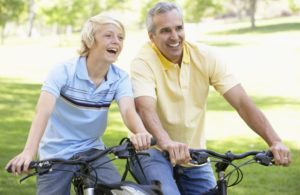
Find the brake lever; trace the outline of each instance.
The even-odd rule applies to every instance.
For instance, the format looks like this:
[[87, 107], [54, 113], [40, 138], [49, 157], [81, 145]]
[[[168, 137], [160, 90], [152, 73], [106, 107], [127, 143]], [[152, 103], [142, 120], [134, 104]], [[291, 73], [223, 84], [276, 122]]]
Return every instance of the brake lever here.
[[32, 176], [36, 175], [37, 173], [37, 171], [34, 172], [29, 174], [21, 178], [19, 181], [21, 183], [25, 180]]
[[37, 175], [42, 175], [52, 171], [52, 168], [47, 169], [49, 168], [42, 170], [44, 171], [38, 170], [41, 169], [37, 167], [33, 173], [28, 174], [20, 179], [20, 183], [22, 183], [22, 182], [30, 177], [39, 174]]
[[191, 159], [190, 163], [200, 165], [207, 163], [208, 161], [209, 154], [205, 152], [192, 152], [191, 155], [192, 161]]
[[269, 150], [268, 152], [260, 153], [259, 152], [256, 156], [255, 154], [254, 160], [258, 163], [265, 166], [271, 166], [273, 163], [273, 155]]

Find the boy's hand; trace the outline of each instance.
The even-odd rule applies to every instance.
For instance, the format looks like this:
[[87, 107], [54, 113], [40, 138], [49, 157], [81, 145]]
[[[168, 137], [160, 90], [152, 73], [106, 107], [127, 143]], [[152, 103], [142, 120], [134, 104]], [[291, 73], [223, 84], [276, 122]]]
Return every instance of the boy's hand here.
[[134, 146], [137, 151], [145, 150], [149, 148], [151, 144], [151, 140], [152, 138], [151, 134], [150, 134], [147, 132], [143, 132], [141, 133], [137, 133], [133, 135], [132, 135], [130, 139]]

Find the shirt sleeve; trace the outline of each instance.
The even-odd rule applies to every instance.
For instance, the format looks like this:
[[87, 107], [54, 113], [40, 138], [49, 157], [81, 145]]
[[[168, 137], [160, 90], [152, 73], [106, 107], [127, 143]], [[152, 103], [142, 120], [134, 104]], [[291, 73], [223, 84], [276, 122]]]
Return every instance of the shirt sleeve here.
[[139, 59], [136, 59], [132, 61], [131, 66], [131, 75], [132, 83], [133, 87], [134, 97], [147, 96], [153, 97], [153, 98], [157, 99], [156, 92], [156, 84], [154, 75], [152, 69], [143, 60]]
[[65, 84], [67, 80], [67, 73], [63, 64], [59, 64], [61, 65], [57, 65], [50, 71], [43, 84], [42, 89], [44, 91], [50, 92], [52, 94], [56, 97], [59, 97], [61, 89]]
[[132, 87], [130, 79], [128, 74], [124, 74], [120, 80], [116, 91], [115, 98], [115, 99], [118, 103], [120, 99], [125, 96], [129, 97], [133, 97]]
[[209, 68], [209, 79], [210, 85], [212, 85], [219, 93], [223, 95], [225, 93], [230, 89], [240, 83], [238, 81], [228, 67], [223, 59], [215, 52], [213, 52], [209, 50], [208, 53], [207, 60], [208, 58]]

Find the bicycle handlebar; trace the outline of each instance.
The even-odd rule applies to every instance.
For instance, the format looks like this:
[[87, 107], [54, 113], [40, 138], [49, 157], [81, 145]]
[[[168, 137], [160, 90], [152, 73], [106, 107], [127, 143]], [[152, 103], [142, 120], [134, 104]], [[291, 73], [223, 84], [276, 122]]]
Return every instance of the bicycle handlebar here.
[[[90, 156], [84, 155], [78, 157], [78, 158], [66, 160], [67, 159], [57, 158], [48, 159], [37, 161], [32, 161], [29, 165], [29, 169], [37, 169], [42, 168], [49, 169], [51, 168], [53, 164], [62, 163], [60, 164], [77, 165], [85, 165], [105, 155], [110, 154], [114, 154], [117, 158], [121, 159], [125, 159], [130, 157], [136, 154], [135, 148], [131, 142], [128, 138], [123, 138], [120, 143], [119, 145], [107, 148], [103, 150], [99, 150], [91, 155]], [[151, 142], [151, 146], [156, 144], [156, 140], [152, 139]], [[7, 172], [11, 173], [12, 172], [11, 167], [10, 165], [7, 169]], [[22, 166], [21, 170], [24, 167]], [[140, 154], [144, 154], [146, 153], [142, 153]]]
[[273, 164], [273, 156], [271, 152], [272, 151], [250, 151], [240, 154], [235, 154], [230, 151], [226, 152], [225, 154], [221, 154], [213, 151], [212, 150], [202, 149], [189, 149], [191, 157], [192, 158], [191, 163], [199, 165], [203, 164], [208, 162], [208, 158], [211, 157], [217, 158], [223, 160], [231, 162], [235, 160], [241, 159], [245, 158], [249, 156], [254, 156], [254, 158], [253, 158], [256, 162], [265, 166], [269, 166]]

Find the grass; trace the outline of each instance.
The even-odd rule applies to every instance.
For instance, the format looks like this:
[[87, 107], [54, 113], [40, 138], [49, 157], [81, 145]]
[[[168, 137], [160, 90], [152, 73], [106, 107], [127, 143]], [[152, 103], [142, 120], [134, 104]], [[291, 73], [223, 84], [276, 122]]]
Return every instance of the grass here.
[[[0, 78], [0, 92], [1, 96], [0, 107], [0, 115], [1, 119], [0, 126], [0, 151], [6, 151], [1, 153], [0, 170], [0, 194], [34, 194], [35, 188], [35, 178], [31, 178], [27, 180], [21, 185], [18, 183], [19, 177], [13, 177], [4, 171], [4, 167], [8, 160], [21, 151], [26, 140], [27, 134], [31, 121], [35, 104], [40, 90], [41, 85], [37, 84], [25, 83], [21, 81], [13, 81], [9, 79]], [[293, 156], [293, 164], [289, 168], [271, 167], [265, 167], [253, 165], [243, 168], [245, 178], [242, 183], [237, 186], [230, 189], [230, 194], [286, 194], [296, 194], [300, 190], [297, 183], [300, 172], [297, 166], [300, 162], [300, 151], [298, 147], [291, 142], [286, 143], [291, 147]], [[250, 150], [264, 150], [268, 147], [259, 139], [255, 138], [248, 139], [239, 137], [235, 137], [228, 139], [223, 139], [222, 141], [212, 140], [208, 140], [208, 148], [221, 152], [225, 152], [230, 149], [234, 152], [238, 153]], [[126, 136], [127, 132], [121, 120], [116, 103], [110, 109], [109, 122], [110, 124], [103, 138], [105, 143], [109, 146], [117, 144], [121, 138]], [[213, 105], [208, 107], [208, 111], [223, 111], [228, 106], [221, 104], [217, 104], [219, 96], [215, 93], [211, 93], [209, 105]], [[125, 161], [115, 161], [118, 168], [122, 173]], [[277, 106], [281, 106], [290, 101], [278, 101]], [[267, 100], [259, 102], [261, 104], [270, 107]], [[292, 100], [289, 106], [294, 107]], [[269, 178], [273, 178], [271, 183]], [[253, 192], [253, 186], [255, 186], [255, 190]], [[278, 186], [283, 186], [279, 188], [274, 188]], [[259, 99], [257, 96], [253, 98]], [[287, 185], [282, 185], [284, 183]]]
[[[277, 167], [267, 167], [252, 165], [243, 168], [244, 180], [237, 186], [229, 189], [229, 194], [237, 195], [242, 194], [279, 194], [297, 195], [300, 191], [299, 180], [300, 149], [299, 140], [300, 93], [298, 89], [300, 74], [299, 57], [300, 47], [297, 41], [299, 36], [299, 23], [293, 19], [258, 21], [258, 28], [254, 31], [249, 29], [245, 24], [226, 24], [216, 31], [205, 27], [206, 32], [198, 37], [196, 41], [207, 43], [218, 48], [230, 59], [235, 59], [230, 63], [250, 93], [253, 100], [266, 114], [280, 135], [284, 138], [286, 143], [291, 149], [293, 157], [293, 163], [289, 168]], [[41, 38], [32, 41], [28, 40], [8, 39], [5, 46], [0, 46], [1, 59], [0, 64], [0, 188], [0, 194], [18, 194], [25, 195], [35, 193], [35, 178], [30, 178], [21, 185], [18, 183], [19, 177], [13, 177], [4, 171], [5, 164], [15, 155], [21, 151], [25, 143], [39, 93], [42, 79], [54, 63], [54, 59], [63, 59], [72, 54], [75, 41], [68, 41], [62, 44], [69, 47], [57, 48], [52, 39], [48, 42]], [[207, 126], [208, 148], [221, 152], [229, 150], [238, 153], [250, 150], [265, 150], [267, 147], [263, 141], [252, 134], [230, 106], [216, 92], [210, 91], [207, 108]], [[110, 107], [109, 125], [103, 139], [108, 146], [117, 144], [121, 138], [127, 135], [127, 131], [122, 122], [115, 103]], [[136, 44], [125, 44], [124, 53], [120, 58], [120, 64], [127, 71], [130, 60], [146, 37], [138, 33], [132, 35], [128, 33], [127, 42]], [[122, 172], [124, 165], [124, 161], [115, 161], [118, 168]], [[21, 56], [15, 57], [16, 53]]]
[[300, 29], [300, 22], [295, 22], [291, 23], [287, 23], [275, 24], [259, 25], [255, 28], [253, 29], [249, 27], [244, 27], [236, 29], [232, 29], [223, 31], [215, 32], [214, 32], [210, 34], [217, 35], [224, 35], [235, 34], [239, 35], [244, 34], [267, 34], [280, 32], [281, 34], [282, 32], [299, 31]]

